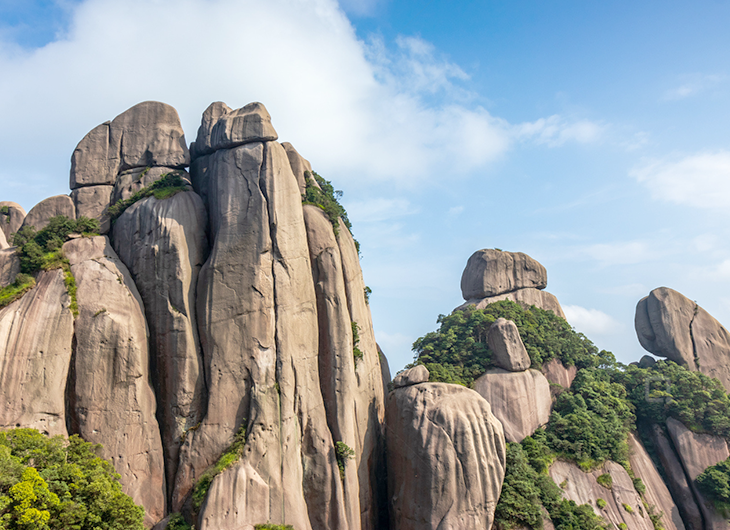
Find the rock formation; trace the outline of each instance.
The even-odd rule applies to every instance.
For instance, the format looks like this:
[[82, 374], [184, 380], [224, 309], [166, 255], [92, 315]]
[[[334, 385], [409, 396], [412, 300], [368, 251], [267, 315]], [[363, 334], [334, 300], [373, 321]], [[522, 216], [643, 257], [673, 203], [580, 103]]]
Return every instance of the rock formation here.
[[2, 231], [8, 243], [12, 245], [12, 235], [19, 230], [23, 223], [26, 213], [22, 207], [16, 203], [9, 201], [0, 201], [0, 231]]
[[392, 384], [393, 388], [399, 388], [421, 383], [428, 382], [430, 374], [424, 365], [418, 365], [400, 373], [393, 379]]
[[387, 429], [389, 494], [392, 500], [391, 511], [391, 530], [430, 530], [443, 529], [462, 530], [491, 527], [494, 511], [500, 492], [505, 469], [505, 442], [501, 425], [491, 413], [490, 405], [475, 392], [464, 387], [442, 383], [422, 383], [397, 388], [389, 394], [386, 421]]
[[59, 195], [45, 199], [32, 208], [26, 216], [21, 227], [29, 226], [33, 226], [36, 230], [40, 230], [46, 226], [51, 218], [60, 215], [72, 219], [76, 219], [76, 213], [74, 203], [68, 195]]
[[20, 272], [20, 263], [15, 252], [15, 248], [12, 247], [4, 249], [0, 249], [0, 289], [14, 282], [17, 274]]
[[726, 390], [730, 391], [730, 333], [708, 313], [701, 307], [678, 292], [665, 287], [661, 287], [654, 290], [637, 304], [635, 319], [636, 332], [640, 343], [650, 353], [667, 358], [692, 370], [701, 372], [710, 377], [716, 378], [722, 383]]
[[554, 358], [543, 364], [541, 370], [551, 385], [551, 394], [556, 395], [561, 389], [569, 389], [577, 374], [578, 369], [575, 365], [571, 366], [565, 366], [558, 358]]
[[488, 333], [488, 344], [493, 353], [493, 361], [496, 367], [502, 368], [509, 371], [516, 372], [524, 371], [530, 367], [531, 362], [524, 345], [520, 337], [518, 329], [514, 322], [499, 317], [490, 327]]
[[462, 275], [461, 284], [462, 295], [467, 302], [457, 309], [473, 306], [480, 309], [491, 303], [502, 300], [510, 300], [518, 302], [527, 307], [534, 305], [543, 309], [552, 311], [560, 317], [566, 318], [556, 297], [543, 290], [547, 285], [547, 274], [545, 268], [537, 261], [521, 252], [515, 253], [492, 249], [484, 249], [476, 252], [470, 257]]

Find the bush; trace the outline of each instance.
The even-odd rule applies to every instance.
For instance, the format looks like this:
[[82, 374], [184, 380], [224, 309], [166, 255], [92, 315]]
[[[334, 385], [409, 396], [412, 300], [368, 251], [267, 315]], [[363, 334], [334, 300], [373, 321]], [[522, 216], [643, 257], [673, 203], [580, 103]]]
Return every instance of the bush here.
[[180, 513], [171, 514], [166, 527], [166, 530], [192, 530], [191, 524], [188, 524]]
[[726, 460], [709, 467], [697, 477], [696, 482], [699, 490], [713, 503], [717, 510], [727, 516], [730, 512], [730, 458]]
[[603, 487], [607, 489], [612, 489], [613, 483], [613, 481], [611, 475], [607, 473], [605, 473], [597, 477], [597, 483]]
[[[305, 171], [305, 192], [302, 196], [302, 203], [317, 206], [323, 210], [332, 224], [335, 236], [339, 236], [339, 220], [341, 219], [350, 232], [352, 232], [352, 227], [344, 207], [338, 202], [344, 192], [339, 190], [335, 190], [330, 181], [326, 180], [315, 172]], [[319, 186], [315, 185], [315, 181]]]
[[290, 525], [283, 525], [271, 524], [267, 523], [265, 524], [256, 524], [254, 528], [257, 530], [294, 530], [294, 527]]
[[335, 444], [335, 454], [340, 474], [341, 479], [344, 480], [345, 468], [346, 461], [355, 457], [355, 451], [342, 441], [336, 441]]
[[353, 355], [355, 363], [355, 366], [357, 366], [358, 362], [362, 360], [365, 354], [359, 348], [360, 337], [359, 336], [359, 325], [355, 321], [351, 321], [351, 326], [353, 341]]
[[629, 504], [625, 503], [622, 503], [622, 505], [625, 511], [631, 514], [635, 511], [633, 509]]
[[144, 510], [133, 502], [131, 498], [123, 493], [116, 473], [111, 464], [97, 456], [102, 446], [89, 444], [74, 434], [67, 441], [61, 436], [47, 437], [33, 429], [14, 429], [9, 431], [0, 432], [0, 521], [3, 528], [11, 529], [32, 528], [40, 530], [72, 529], [81, 530], [104, 530], [143, 529]]
[[596, 504], [599, 509], [604, 509], [607, 505], [607, 501], [601, 498], [599, 498], [596, 500]]
[[183, 173], [179, 171], [162, 174], [160, 179], [143, 188], [136, 192], [128, 199], [120, 200], [110, 206], [107, 211], [112, 222], [116, 221], [128, 207], [145, 198], [152, 196], [159, 200], [163, 200], [181, 192], [188, 190], [187, 183], [182, 177]]
[[2, 308], [21, 298], [23, 294], [35, 286], [35, 279], [30, 275], [19, 273], [12, 284], [0, 289], [0, 308]]

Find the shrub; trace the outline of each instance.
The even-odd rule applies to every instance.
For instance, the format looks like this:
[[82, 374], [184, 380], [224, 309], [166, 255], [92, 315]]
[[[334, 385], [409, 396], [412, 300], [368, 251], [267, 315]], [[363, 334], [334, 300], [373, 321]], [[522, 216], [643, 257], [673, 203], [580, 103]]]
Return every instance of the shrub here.
[[21, 273], [16, 276], [14, 283], [0, 289], [0, 308], [2, 308], [21, 298], [23, 294], [34, 287], [36, 283], [34, 277]]
[[[330, 181], [326, 180], [315, 172], [305, 171], [305, 192], [302, 196], [302, 203], [317, 206], [323, 210], [332, 224], [335, 236], [339, 236], [339, 220], [341, 219], [350, 232], [352, 232], [352, 227], [344, 207], [338, 202], [344, 192], [339, 190], [335, 190]], [[319, 188], [315, 183], [319, 184]]]
[[344, 480], [345, 466], [346, 461], [355, 457], [355, 451], [342, 441], [336, 441], [335, 444], [335, 454], [340, 474], [341, 479]]
[[358, 362], [362, 360], [365, 354], [359, 349], [360, 336], [359, 338], [359, 325], [355, 321], [351, 321], [351, 326], [353, 341], [353, 355], [356, 367]]
[[599, 498], [596, 500], [596, 504], [599, 509], [604, 509], [607, 505], [607, 501], [601, 498]]
[[187, 523], [181, 514], [176, 512], [176, 513], [171, 514], [166, 527], [166, 530], [192, 530], [191, 525]]
[[182, 177], [183, 173], [179, 171], [162, 174], [160, 179], [141, 189], [127, 199], [120, 200], [110, 206], [107, 211], [112, 222], [116, 221], [128, 207], [145, 198], [152, 196], [159, 200], [163, 200], [181, 192], [188, 190], [187, 183]]
[[713, 503], [717, 510], [725, 515], [730, 514], [730, 458], [709, 467], [697, 477], [696, 482], [699, 490]]
[[271, 524], [267, 523], [265, 524], [256, 524], [254, 528], [257, 530], [294, 530], [294, 527], [290, 525], [285, 525]]
[[620, 530], [627, 530], [628, 528], [628, 527], [625, 522], [624, 524], [623, 522], [618, 524], [620, 525], [618, 526]]
[[220, 456], [215, 465], [204, 472], [196, 482], [193, 488], [192, 497], [193, 508], [197, 512], [204, 501], [213, 480], [216, 476], [236, 462], [242, 454], [246, 439], [246, 420], [244, 419], [232, 443]]
[[642, 496], [644, 495], [646, 491], [646, 487], [640, 477], [635, 477], [632, 479], [635, 490]]
[[597, 483], [603, 487], [607, 489], [612, 489], [613, 483], [613, 481], [611, 475], [607, 473], [605, 473], [597, 477]]
[[0, 520], [3, 524], [2, 528], [32, 528], [40, 530], [52, 529], [101, 530], [143, 529], [144, 510], [133, 502], [131, 498], [123, 493], [116, 473], [111, 464], [97, 456], [102, 446], [89, 444], [74, 434], [67, 441], [61, 436], [47, 437], [33, 429], [15, 429], [8, 431], [0, 432]]
[[622, 503], [622, 505], [625, 511], [629, 513], [633, 513], [634, 511], [632, 507], [628, 504], [626, 503]]

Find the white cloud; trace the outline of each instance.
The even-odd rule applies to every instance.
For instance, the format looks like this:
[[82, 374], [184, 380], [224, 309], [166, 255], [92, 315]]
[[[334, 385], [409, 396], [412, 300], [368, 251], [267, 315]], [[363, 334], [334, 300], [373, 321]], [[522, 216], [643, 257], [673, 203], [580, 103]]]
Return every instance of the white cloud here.
[[662, 97], [662, 101], [676, 101], [697, 95], [705, 91], [716, 87], [726, 79], [726, 76], [720, 75], [712, 75], [692, 74], [684, 76], [682, 84], [666, 91]]
[[730, 151], [722, 150], [721, 151], [700, 153], [677, 159], [651, 161], [631, 171], [630, 175], [648, 188], [653, 198], [666, 201], [700, 208], [723, 209], [730, 206]]
[[551, 147], [561, 146], [570, 141], [581, 143], [591, 143], [599, 140], [605, 128], [604, 125], [586, 120], [571, 121], [560, 115], [553, 115], [547, 118], [541, 118], [533, 122], [524, 123], [515, 127], [515, 133], [518, 138], [530, 139], [539, 144], [545, 144]]
[[589, 309], [575, 305], [562, 305], [567, 321], [577, 330], [589, 336], [594, 335], [606, 335], [615, 333], [621, 331], [622, 325], [608, 314], [596, 309]]

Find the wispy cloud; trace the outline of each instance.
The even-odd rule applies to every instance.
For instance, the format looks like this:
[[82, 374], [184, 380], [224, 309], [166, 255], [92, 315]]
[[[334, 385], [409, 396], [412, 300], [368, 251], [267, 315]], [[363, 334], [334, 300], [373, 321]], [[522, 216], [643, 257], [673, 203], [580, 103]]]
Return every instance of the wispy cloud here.
[[361, 223], [381, 222], [411, 215], [417, 212], [417, 208], [413, 207], [409, 200], [402, 198], [381, 198], [372, 199], [350, 202], [346, 203], [348, 214], [351, 220]]
[[575, 305], [562, 305], [568, 322], [577, 330], [587, 335], [607, 335], [622, 331], [623, 326], [619, 322], [609, 315], [597, 309], [590, 309]]
[[553, 115], [547, 118], [541, 118], [535, 121], [521, 124], [515, 127], [516, 136], [521, 139], [528, 139], [540, 144], [544, 144], [550, 147], [563, 146], [566, 142], [591, 143], [599, 140], [606, 127], [604, 124], [598, 123], [583, 119], [571, 120], [559, 115]]
[[683, 81], [678, 85], [666, 91], [662, 96], [662, 100], [667, 102], [680, 100], [695, 96], [708, 90], [715, 88], [728, 79], [727, 76], [715, 74], [710, 75], [704, 74], [692, 74], [684, 76]]
[[629, 174], [649, 189], [653, 198], [670, 202], [706, 209], [724, 209], [730, 206], [730, 151], [722, 150], [720, 151], [699, 153], [681, 158], [654, 160], [632, 170]]
[[619, 241], [619, 242], [591, 244], [577, 249], [576, 253], [586, 258], [596, 261], [600, 266], [622, 265], [635, 264], [647, 261], [657, 257], [656, 253], [652, 250], [646, 242], [640, 241]]

